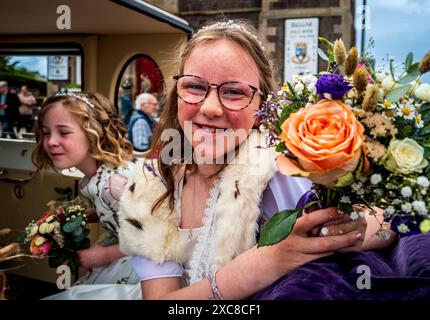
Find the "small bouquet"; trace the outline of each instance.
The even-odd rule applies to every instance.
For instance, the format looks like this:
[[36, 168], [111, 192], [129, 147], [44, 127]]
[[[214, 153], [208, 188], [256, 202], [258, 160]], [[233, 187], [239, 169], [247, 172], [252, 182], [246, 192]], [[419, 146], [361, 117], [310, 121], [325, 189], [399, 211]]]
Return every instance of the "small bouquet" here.
[[73, 273], [79, 268], [79, 261], [77, 251], [88, 248], [91, 245], [88, 236], [90, 230], [87, 225], [86, 207], [80, 198], [69, 201], [50, 201], [47, 205], [49, 208], [39, 220], [31, 222], [25, 229], [25, 235], [24, 244], [27, 244], [32, 255], [42, 257], [49, 257], [49, 266], [55, 268], [67, 261], [68, 265]]
[[[357, 219], [365, 208], [376, 217], [376, 207], [383, 210], [385, 222], [391, 222], [391, 229], [401, 236], [430, 232], [429, 158], [430, 154], [430, 84], [421, 84], [421, 76], [430, 70], [430, 52], [418, 63], [413, 63], [413, 54], [409, 53], [400, 72], [390, 59], [390, 73], [375, 72], [372, 66], [372, 59], [366, 54], [359, 57], [356, 48], [352, 48], [347, 52], [341, 39], [333, 43], [323, 38], [319, 39], [327, 47], [327, 53], [319, 49], [320, 56], [328, 62], [328, 70], [317, 75], [307, 74], [294, 76], [292, 82], [286, 82], [281, 89], [269, 95], [257, 114], [261, 120], [260, 130], [268, 133], [268, 145], [276, 147], [279, 154], [277, 159], [279, 170], [286, 175], [308, 177], [313, 183], [314, 202], [309, 202], [305, 207], [317, 204], [321, 207], [333, 206], [350, 215], [352, 219]], [[258, 245], [269, 245], [277, 243], [288, 236], [304, 207], [280, 212], [270, 219], [263, 230]], [[390, 234], [382, 230], [383, 221], [379, 221], [381, 226], [378, 235], [386, 238]]]

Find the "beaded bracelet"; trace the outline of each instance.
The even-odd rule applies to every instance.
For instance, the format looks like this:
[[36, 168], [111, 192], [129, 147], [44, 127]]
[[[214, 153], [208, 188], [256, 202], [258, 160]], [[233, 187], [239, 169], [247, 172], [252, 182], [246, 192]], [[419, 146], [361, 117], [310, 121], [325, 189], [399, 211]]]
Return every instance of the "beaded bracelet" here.
[[213, 296], [209, 296], [209, 300], [224, 300], [224, 299], [219, 290], [216, 283], [216, 274], [218, 270], [217, 270], [212, 274], [208, 273], [206, 277], [208, 278], [210, 284], [212, 295]]

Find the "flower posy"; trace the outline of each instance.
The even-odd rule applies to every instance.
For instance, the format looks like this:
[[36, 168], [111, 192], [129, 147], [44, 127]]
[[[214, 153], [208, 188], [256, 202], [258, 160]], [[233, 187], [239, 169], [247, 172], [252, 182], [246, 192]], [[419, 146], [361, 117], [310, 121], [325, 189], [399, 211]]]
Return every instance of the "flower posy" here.
[[[341, 39], [334, 44], [326, 39], [319, 38], [327, 49], [327, 54], [320, 50], [320, 57], [328, 62], [328, 70], [317, 75], [306, 74], [294, 76], [278, 90], [270, 94], [257, 114], [260, 118], [262, 131], [268, 133], [268, 146], [274, 146], [279, 153], [277, 161], [279, 170], [286, 175], [302, 176], [314, 181], [313, 190], [318, 196], [320, 206], [333, 206], [357, 218], [356, 204], [373, 212], [375, 207], [383, 208], [385, 221], [390, 222], [392, 230], [401, 235], [430, 231], [430, 194], [428, 177], [430, 173], [430, 84], [421, 83], [422, 74], [430, 70], [430, 53], [426, 54], [421, 63], [414, 63], [412, 53], [408, 54], [401, 70], [389, 59], [389, 73], [375, 72], [371, 67], [371, 59], [366, 52], [359, 58], [355, 48], [350, 49], [348, 55]], [[273, 244], [288, 236], [301, 209], [275, 215], [263, 230], [259, 245]], [[382, 221], [380, 235], [382, 236]]]
[[73, 272], [79, 267], [79, 261], [77, 255], [77, 250], [88, 248], [90, 243], [88, 238], [89, 230], [87, 225], [86, 208], [81, 200], [78, 198], [71, 201], [52, 201], [48, 203], [49, 210], [44, 213], [41, 218], [36, 221], [33, 220], [25, 229], [25, 238], [24, 243], [29, 244], [29, 250], [32, 255], [43, 257], [49, 257], [49, 263], [51, 267], [57, 267], [67, 261]]

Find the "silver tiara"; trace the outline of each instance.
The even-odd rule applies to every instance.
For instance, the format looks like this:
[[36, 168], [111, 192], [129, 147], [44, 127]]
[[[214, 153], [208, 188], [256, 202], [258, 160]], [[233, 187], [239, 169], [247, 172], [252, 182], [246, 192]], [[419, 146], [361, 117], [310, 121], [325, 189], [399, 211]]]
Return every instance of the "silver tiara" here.
[[226, 22], [218, 22], [201, 28], [193, 35], [195, 36], [201, 32], [201, 31], [212, 30], [221, 30], [230, 29], [232, 28], [240, 30], [244, 32], [256, 40], [260, 46], [263, 51], [265, 51], [265, 49], [262, 43], [255, 34], [254, 34], [248, 30], [243, 26], [234, 22], [233, 20], [229, 20]]
[[87, 97], [78, 95], [74, 93], [62, 93], [60, 92], [55, 95], [57, 96], [64, 96], [73, 97], [82, 101], [86, 104], [93, 109], [95, 109], [95, 107], [94, 105]]

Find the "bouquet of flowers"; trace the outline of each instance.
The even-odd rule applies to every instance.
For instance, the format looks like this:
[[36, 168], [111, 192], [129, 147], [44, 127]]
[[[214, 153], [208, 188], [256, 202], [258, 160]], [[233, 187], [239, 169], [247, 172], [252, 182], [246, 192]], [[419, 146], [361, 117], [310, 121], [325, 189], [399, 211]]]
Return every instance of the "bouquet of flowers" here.
[[[357, 219], [365, 208], [376, 217], [376, 208], [383, 210], [384, 220], [391, 223], [391, 229], [401, 236], [430, 232], [429, 158], [430, 154], [430, 84], [421, 84], [421, 76], [430, 70], [430, 52], [418, 63], [413, 63], [413, 55], [409, 52], [399, 75], [399, 67], [395, 67], [393, 60], [389, 59], [390, 73], [375, 72], [372, 66], [372, 59], [366, 54], [359, 57], [355, 47], [347, 51], [341, 39], [333, 43], [323, 38], [319, 39], [327, 47], [327, 54], [319, 48], [319, 55], [328, 62], [328, 70], [317, 75], [307, 74], [294, 76], [292, 82], [286, 82], [281, 89], [269, 95], [257, 114], [261, 120], [260, 130], [268, 133], [268, 144], [275, 147], [279, 154], [277, 159], [279, 170], [286, 175], [308, 177], [313, 183], [314, 202], [307, 203], [307, 207], [317, 204], [321, 207], [333, 206], [350, 215], [352, 219]], [[270, 219], [263, 230], [258, 245], [271, 245], [287, 237], [304, 207], [294, 210], [281, 211]], [[382, 220], [378, 236], [386, 237], [390, 234], [382, 230]]]
[[79, 261], [77, 251], [90, 247], [90, 241], [88, 237], [89, 231], [87, 223], [86, 207], [81, 199], [77, 198], [69, 201], [50, 201], [47, 205], [49, 208], [40, 219], [31, 222], [25, 229], [25, 235], [24, 244], [28, 244], [28, 248], [32, 255], [42, 257], [48, 257], [50, 266], [55, 268], [67, 261], [68, 266], [70, 267], [72, 272], [76, 271], [79, 266]]

